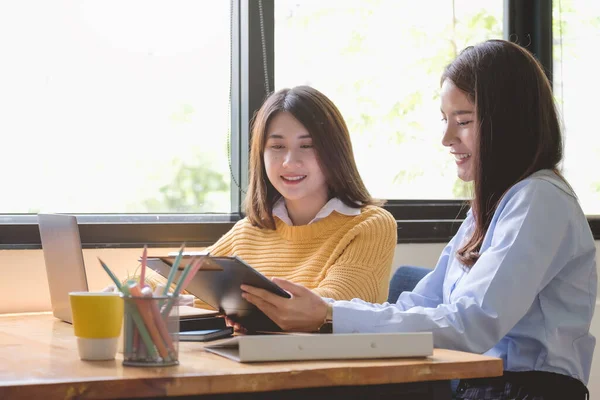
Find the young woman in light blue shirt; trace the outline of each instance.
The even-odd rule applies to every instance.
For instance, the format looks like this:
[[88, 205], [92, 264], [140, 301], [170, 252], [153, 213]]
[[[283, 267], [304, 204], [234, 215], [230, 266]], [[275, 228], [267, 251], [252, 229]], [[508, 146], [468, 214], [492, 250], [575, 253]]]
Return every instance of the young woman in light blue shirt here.
[[294, 296], [284, 299], [256, 288], [243, 286], [245, 296], [285, 330], [316, 331], [327, 319], [332, 321], [334, 333], [432, 331], [436, 347], [487, 354], [503, 359], [505, 374], [499, 378], [460, 381], [455, 396], [461, 399], [584, 399], [596, 340], [589, 331], [596, 299], [597, 281], [594, 241], [586, 218], [571, 187], [557, 170], [563, 155], [561, 133], [550, 85], [540, 65], [528, 51], [508, 41], [492, 40], [465, 49], [444, 71], [441, 81], [441, 110], [444, 127], [442, 142], [456, 160], [458, 176], [465, 181], [474, 181], [474, 196], [467, 216], [456, 235], [444, 249], [435, 268], [410, 292], [403, 292], [395, 304], [371, 304], [358, 299], [336, 302], [321, 298], [300, 286], [281, 280], [275, 281]]

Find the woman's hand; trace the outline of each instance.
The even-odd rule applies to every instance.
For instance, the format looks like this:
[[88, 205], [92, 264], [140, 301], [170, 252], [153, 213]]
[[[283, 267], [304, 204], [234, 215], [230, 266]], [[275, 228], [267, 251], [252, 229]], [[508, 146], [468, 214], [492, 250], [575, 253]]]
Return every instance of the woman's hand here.
[[236, 322], [235, 322], [226, 316], [225, 317], [226, 326], [233, 327], [234, 331], [234, 332], [243, 333], [247, 333], [247, 331], [243, 326]]
[[312, 332], [317, 331], [321, 326], [326, 318], [327, 310], [327, 303], [320, 297], [308, 289], [300, 285], [278, 278], [273, 278], [273, 282], [289, 293], [292, 297], [287, 299], [262, 289], [245, 285], [240, 286], [244, 293], [242, 295], [245, 299], [256, 306], [280, 327], [283, 331]]

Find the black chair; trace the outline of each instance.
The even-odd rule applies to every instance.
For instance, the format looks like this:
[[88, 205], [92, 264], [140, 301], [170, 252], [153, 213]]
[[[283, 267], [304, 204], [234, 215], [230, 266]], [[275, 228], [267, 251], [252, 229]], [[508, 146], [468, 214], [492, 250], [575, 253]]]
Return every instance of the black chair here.
[[395, 304], [400, 294], [405, 291], [412, 291], [418, 282], [428, 273], [432, 271], [431, 269], [422, 267], [408, 266], [400, 266], [395, 272], [390, 282], [389, 292], [387, 302]]

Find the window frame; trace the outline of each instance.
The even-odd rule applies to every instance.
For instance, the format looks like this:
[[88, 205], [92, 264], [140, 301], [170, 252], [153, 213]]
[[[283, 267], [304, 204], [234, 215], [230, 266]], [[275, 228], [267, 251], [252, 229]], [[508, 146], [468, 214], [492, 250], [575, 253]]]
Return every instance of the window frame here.
[[[274, 0], [231, 0], [232, 10], [231, 64], [232, 68], [231, 89], [231, 139], [230, 144], [231, 170], [231, 213], [225, 214], [75, 214], [79, 225], [81, 239], [83, 248], [137, 248], [146, 245], [153, 247], [177, 247], [184, 242], [191, 247], [211, 245], [243, 217], [242, 206], [248, 182], [248, 152], [250, 140], [250, 120], [269, 93], [273, 91], [274, 75]], [[464, 219], [468, 208], [468, 202], [460, 200], [389, 200], [384, 207], [394, 215], [398, 226], [398, 243], [443, 243], [449, 241], [456, 232]], [[504, 0], [504, 37], [528, 38], [529, 48], [541, 62], [548, 76], [552, 76], [552, 0]], [[41, 244], [36, 214], [0, 214], [0, 249], [41, 249]], [[595, 240], [600, 240], [600, 216], [587, 216]], [[269, 88], [265, 87], [265, 62], [268, 70], [266, 77]], [[263, 34], [266, 46], [261, 46]]]

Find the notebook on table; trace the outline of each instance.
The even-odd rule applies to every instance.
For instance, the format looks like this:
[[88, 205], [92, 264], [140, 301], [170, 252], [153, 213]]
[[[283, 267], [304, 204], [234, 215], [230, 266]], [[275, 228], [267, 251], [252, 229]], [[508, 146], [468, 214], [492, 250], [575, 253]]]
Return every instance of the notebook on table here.
[[299, 334], [277, 335], [241, 335], [203, 347], [206, 351], [240, 362], [284, 361], [350, 359], [369, 359], [413, 357], [425, 357], [433, 355], [433, 337], [431, 332], [420, 332], [418, 333], [388, 333], [366, 334]]
[[188, 306], [179, 306], [180, 324], [180, 332], [204, 330], [217, 329], [223, 329], [227, 328], [226, 322], [222, 315], [220, 315], [218, 311], [204, 309]]
[[181, 305], [183, 306], [179, 306], [179, 315], [180, 319], [185, 319], [206, 318], [213, 317], [219, 315], [219, 312], [216, 310], [211, 310], [205, 309], [189, 306], [185, 306]]

